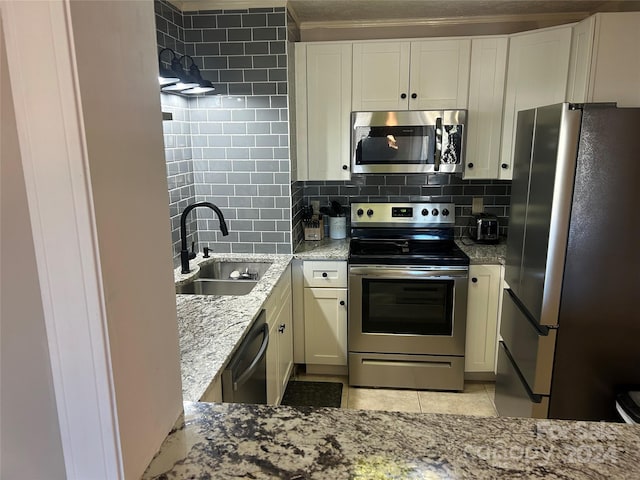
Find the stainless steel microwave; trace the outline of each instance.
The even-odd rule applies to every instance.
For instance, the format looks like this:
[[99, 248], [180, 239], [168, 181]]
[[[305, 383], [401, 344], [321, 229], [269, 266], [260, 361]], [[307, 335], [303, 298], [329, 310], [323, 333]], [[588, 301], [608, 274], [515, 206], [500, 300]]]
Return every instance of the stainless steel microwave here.
[[368, 173], [453, 173], [462, 172], [464, 163], [466, 110], [437, 110], [435, 111], [402, 111], [352, 112], [351, 117], [352, 134], [351, 139], [351, 172], [355, 174]]

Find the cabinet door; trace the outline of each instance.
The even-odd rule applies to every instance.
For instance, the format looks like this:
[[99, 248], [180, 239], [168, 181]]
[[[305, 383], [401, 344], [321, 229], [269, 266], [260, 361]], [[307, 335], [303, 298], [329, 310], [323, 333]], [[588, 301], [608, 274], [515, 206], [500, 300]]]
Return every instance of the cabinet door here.
[[465, 362], [465, 372], [493, 372], [495, 367], [498, 336], [498, 318], [501, 293], [501, 265], [471, 265], [469, 271], [469, 281], [467, 315]]
[[567, 101], [577, 103], [583, 103], [587, 102], [588, 95], [589, 77], [591, 63], [595, 23], [595, 17], [592, 16], [575, 25], [572, 30], [572, 36], [567, 87]]
[[593, 51], [589, 85], [588, 102], [616, 102], [619, 107], [640, 107], [640, 12], [596, 14], [596, 20]]
[[411, 42], [409, 105], [409, 110], [458, 109], [467, 109], [468, 99], [471, 40], [426, 40]]
[[267, 404], [272, 405], [277, 405], [280, 399], [281, 395], [278, 368], [279, 363], [278, 360], [278, 326], [274, 321], [273, 323], [269, 322], [269, 344], [267, 349], [266, 360], [267, 399]]
[[350, 132], [352, 53], [351, 43], [337, 43], [335, 44], [318, 44], [306, 46], [306, 76], [307, 80], [306, 91], [306, 132], [307, 158], [306, 163], [309, 180], [348, 180], [350, 176]]
[[408, 99], [410, 46], [410, 42], [373, 42], [369, 43], [353, 43], [353, 76], [352, 111], [403, 110], [408, 109]]
[[464, 173], [464, 179], [498, 179], [499, 160], [502, 125], [502, 111], [504, 96], [508, 41], [508, 36], [491, 38], [473, 39], [472, 44], [467, 133], [466, 162]]
[[286, 289], [286, 295], [283, 299], [276, 321], [277, 330], [278, 366], [279, 392], [279, 400], [282, 398], [290, 375], [293, 367], [293, 340], [292, 317], [291, 288]]
[[305, 363], [310, 364], [347, 366], [347, 289], [319, 288], [305, 288], [304, 297], [305, 323]]
[[515, 141], [515, 129], [518, 111], [565, 101], [572, 28], [567, 26], [514, 35], [510, 38], [502, 135], [500, 179], [511, 180], [513, 151]]

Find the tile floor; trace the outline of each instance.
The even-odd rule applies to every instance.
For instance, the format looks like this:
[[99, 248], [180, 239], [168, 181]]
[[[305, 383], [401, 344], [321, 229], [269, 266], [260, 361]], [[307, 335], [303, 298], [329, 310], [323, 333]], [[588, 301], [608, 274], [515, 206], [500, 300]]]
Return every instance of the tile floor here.
[[402, 412], [459, 414], [481, 416], [497, 416], [493, 400], [495, 392], [494, 383], [467, 382], [463, 392], [443, 392], [349, 387], [347, 377], [342, 376], [310, 375], [299, 373], [294, 378], [299, 381], [327, 381], [343, 383], [341, 408], [369, 410], [402, 411]]

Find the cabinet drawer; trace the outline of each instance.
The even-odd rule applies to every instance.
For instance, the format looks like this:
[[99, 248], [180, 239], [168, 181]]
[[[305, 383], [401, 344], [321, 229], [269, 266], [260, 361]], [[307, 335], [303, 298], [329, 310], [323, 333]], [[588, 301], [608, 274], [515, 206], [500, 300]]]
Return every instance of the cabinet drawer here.
[[305, 287], [330, 287], [347, 288], [347, 263], [340, 261], [304, 261], [303, 268], [304, 283]]

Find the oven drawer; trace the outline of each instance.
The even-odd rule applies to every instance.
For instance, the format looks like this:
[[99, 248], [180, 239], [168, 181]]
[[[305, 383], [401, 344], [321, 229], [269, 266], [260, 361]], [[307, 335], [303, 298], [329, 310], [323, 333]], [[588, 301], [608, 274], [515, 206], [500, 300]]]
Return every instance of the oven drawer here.
[[368, 353], [359, 353], [349, 352], [349, 386], [364, 386], [398, 388], [443, 390], [462, 391], [464, 387], [464, 356], [456, 356], [412, 355]]
[[549, 406], [549, 397], [535, 395], [531, 393], [522, 378], [505, 347], [503, 342], [499, 342], [498, 362], [496, 380], [495, 402], [496, 410], [500, 416], [535, 418], [547, 418]]
[[343, 288], [347, 288], [347, 262], [343, 261], [304, 261], [303, 266], [304, 287], [322, 287]]
[[515, 301], [510, 290], [504, 290], [500, 334], [516, 365], [533, 393], [546, 396], [550, 393], [554, 354], [557, 331], [552, 329], [545, 332], [539, 331], [520, 308]]

